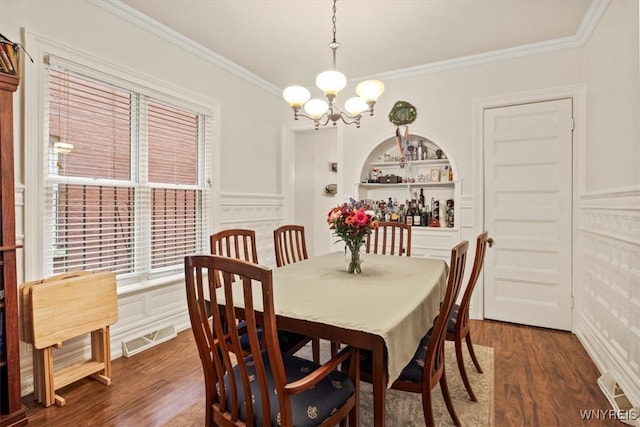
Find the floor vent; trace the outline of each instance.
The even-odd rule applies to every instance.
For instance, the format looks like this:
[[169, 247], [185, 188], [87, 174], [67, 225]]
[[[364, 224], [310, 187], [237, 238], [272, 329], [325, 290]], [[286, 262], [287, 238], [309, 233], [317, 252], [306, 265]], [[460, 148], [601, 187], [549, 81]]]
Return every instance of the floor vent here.
[[170, 325], [153, 332], [148, 333], [144, 335], [126, 342], [122, 341], [122, 346], [123, 356], [126, 357], [132, 356], [160, 343], [164, 342], [177, 336], [174, 326]]
[[610, 403], [617, 419], [626, 424], [633, 426], [640, 427], [640, 408], [634, 407], [627, 397], [625, 393], [613, 376], [609, 371], [597, 379], [598, 384]]

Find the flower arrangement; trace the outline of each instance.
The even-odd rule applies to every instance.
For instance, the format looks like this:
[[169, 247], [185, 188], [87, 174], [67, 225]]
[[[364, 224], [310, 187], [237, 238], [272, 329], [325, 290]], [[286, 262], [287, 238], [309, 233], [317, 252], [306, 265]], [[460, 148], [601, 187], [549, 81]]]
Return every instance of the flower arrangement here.
[[348, 273], [357, 274], [361, 273], [360, 247], [364, 242], [367, 235], [378, 226], [378, 220], [371, 211], [367, 211], [361, 203], [352, 198], [349, 201], [330, 210], [327, 217], [327, 222], [334, 235], [344, 242], [346, 246], [345, 253], [350, 257], [347, 269]]

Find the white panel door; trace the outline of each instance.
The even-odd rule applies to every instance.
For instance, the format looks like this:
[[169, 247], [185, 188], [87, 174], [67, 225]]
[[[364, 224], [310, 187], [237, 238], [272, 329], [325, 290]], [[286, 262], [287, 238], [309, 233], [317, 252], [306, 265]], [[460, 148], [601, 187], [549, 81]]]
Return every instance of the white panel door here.
[[572, 238], [572, 99], [550, 101], [488, 109], [484, 111], [484, 169], [485, 223], [495, 243], [492, 249], [487, 251], [485, 263], [485, 318], [564, 330], [571, 330], [572, 288], [571, 266], [572, 262], [571, 244]]

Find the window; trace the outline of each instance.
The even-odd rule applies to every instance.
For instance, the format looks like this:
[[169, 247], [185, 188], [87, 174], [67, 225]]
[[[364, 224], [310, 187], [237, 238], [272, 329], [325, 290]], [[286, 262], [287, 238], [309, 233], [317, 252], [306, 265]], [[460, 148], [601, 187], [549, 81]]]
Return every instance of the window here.
[[205, 251], [208, 213], [205, 151], [210, 117], [194, 109], [184, 108], [184, 103], [168, 101], [150, 91], [129, 88], [95, 77], [95, 73], [90, 77], [64, 66], [48, 65], [48, 110], [47, 110], [49, 141], [45, 179], [45, 245], [46, 270], [52, 274], [81, 269], [115, 271], [121, 284], [182, 273], [184, 255]]

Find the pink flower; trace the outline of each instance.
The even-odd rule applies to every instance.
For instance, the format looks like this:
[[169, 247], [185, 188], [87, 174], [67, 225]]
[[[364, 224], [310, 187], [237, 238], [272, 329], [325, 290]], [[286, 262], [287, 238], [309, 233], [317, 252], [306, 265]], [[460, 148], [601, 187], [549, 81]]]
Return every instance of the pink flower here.
[[366, 213], [364, 209], [361, 209], [356, 212], [354, 216], [354, 220], [357, 225], [361, 227], [366, 227], [369, 222], [369, 217]]

